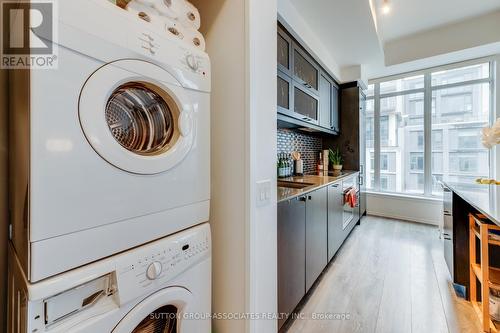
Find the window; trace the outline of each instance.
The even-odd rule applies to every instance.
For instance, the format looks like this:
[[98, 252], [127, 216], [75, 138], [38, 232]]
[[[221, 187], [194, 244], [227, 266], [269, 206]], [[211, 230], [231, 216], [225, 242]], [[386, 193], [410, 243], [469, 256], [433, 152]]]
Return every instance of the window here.
[[380, 119], [380, 135], [381, 141], [383, 146], [388, 146], [389, 144], [389, 117], [387, 116], [382, 116]]
[[[384, 177], [384, 184], [380, 183], [380, 190], [384, 191], [423, 194], [424, 187], [419, 185], [419, 182], [410, 179], [410, 171], [407, 166], [409, 166], [407, 161], [410, 157], [410, 152], [423, 152], [424, 143], [423, 130], [423, 124], [415, 124], [410, 121], [410, 115], [423, 118], [423, 107], [416, 108], [412, 107], [412, 101], [424, 99], [423, 93], [407, 93], [403, 92], [401, 95], [385, 97], [381, 96], [380, 103], [380, 160], [381, 182]], [[391, 173], [390, 175], [382, 173], [385, 171]], [[406, 175], [403, 179], [399, 175]], [[421, 153], [422, 160], [422, 165], [424, 157]]]
[[[367, 159], [370, 158], [370, 185], [372, 190], [425, 195], [438, 195], [442, 192], [438, 181], [472, 182], [479, 177], [488, 177], [490, 173], [490, 152], [481, 145], [481, 129], [489, 124], [492, 110], [491, 103], [491, 92], [493, 80], [490, 73], [490, 63], [485, 62], [461, 67], [450, 67], [444, 70], [427, 69], [422, 74], [386, 80], [380, 79], [369, 86], [367, 99]], [[426, 143], [425, 132], [432, 134], [430, 140]], [[379, 133], [375, 133], [374, 129], [377, 121], [379, 125]], [[380, 151], [374, 151], [378, 141]], [[375, 160], [379, 160], [379, 165], [375, 165]], [[380, 179], [374, 179], [377, 174]], [[376, 100], [381, 102], [376, 105]]]
[[424, 158], [423, 153], [411, 153], [410, 156], [410, 170], [415, 171], [423, 171], [424, 169]]
[[388, 155], [386, 154], [381, 154], [380, 157], [380, 169], [386, 171], [388, 171]]
[[423, 151], [424, 145], [424, 132], [419, 130], [420, 131], [410, 131], [410, 146], [412, 150], [417, 151]]
[[432, 133], [432, 145], [433, 151], [439, 151], [443, 149], [443, 131], [441, 130], [433, 130]]
[[[471, 178], [489, 177], [489, 151], [481, 145], [481, 129], [489, 124], [490, 112], [490, 83], [484, 83], [468, 84], [464, 81], [464, 85], [450, 89], [440, 86], [435, 88], [432, 93], [435, 103], [435, 107], [432, 111], [432, 153], [442, 152], [435, 157], [436, 161], [432, 165], [432, 176], [442, 175], [441, 179], [433, 177], [432, 190], [434, 194], [439, 194], [441, 190], [437, 180], [458, 181], [467, 181]], [[445, 77], [454, 83], [460, 82], [459, 79], [464, 77], [464, 72], [453, 70], [452, 73], [440, 73], [441, 78]], [[467, 77], [481, 77], [477, 73]], [[450, 91], [454, 92], [450, 98]]]
[[[366, 141], [366, 159], [367, 163], [366, 168], [366, 178], [367, 188], [372, 189], [374, 188], [374, 172], [375, 168], [374, 157], [374, 139], [375, 135], [374, 122], [374, 99], [370, 99], [366, 101], [366, 133], [365, 137]], [[371, 86], [372, 91], [374, 86]]]

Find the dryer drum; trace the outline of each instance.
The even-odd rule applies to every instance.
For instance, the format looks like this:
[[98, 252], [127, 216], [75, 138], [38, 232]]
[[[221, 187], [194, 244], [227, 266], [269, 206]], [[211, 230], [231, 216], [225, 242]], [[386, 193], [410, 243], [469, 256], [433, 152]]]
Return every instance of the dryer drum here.
[[175, 138], [176, 124], [175, 114], [172, 110], [172, 106], [158, 93], [145, 84], [133, 82], [122, 85], [113, 92], [106, 106], [105, 117], [109, 128], [114, 138], [125, 148], [137, 154], [144, 155], [155, 155], [163, 153], [171, 147]]
[[162, 307], [151, 313], [148, 317], [144, 318], [141, 322], [131, 333], [177, 333], [177, 308], [174, 306], [168, 305]]

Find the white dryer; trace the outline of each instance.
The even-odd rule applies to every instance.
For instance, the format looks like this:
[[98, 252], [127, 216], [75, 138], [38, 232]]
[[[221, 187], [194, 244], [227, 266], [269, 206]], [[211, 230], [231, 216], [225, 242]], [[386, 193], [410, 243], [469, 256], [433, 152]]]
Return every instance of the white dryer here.
[[207, 54], [178, 40], [105, 0], [59, 1], [58, 41], [47, 40], [58, 48], [58, 68], [54, 70], [12, 70], [11, 83], [11, 182], [12, 242], [29, 281], [37, 281], [114, 254], [207, 221], [209, 216], [210, 182], [210, 64]]
[[8, 332], [87, 333], [135, 333], [154, 332], [177, 333], [209, 333], [211, 326], [211, 253], [210, 230], [207, 223], [199, 226], [86, 266], [58, 275], [32, 285], [26, 280], [20, 264], [12, 250], [9, 254]]

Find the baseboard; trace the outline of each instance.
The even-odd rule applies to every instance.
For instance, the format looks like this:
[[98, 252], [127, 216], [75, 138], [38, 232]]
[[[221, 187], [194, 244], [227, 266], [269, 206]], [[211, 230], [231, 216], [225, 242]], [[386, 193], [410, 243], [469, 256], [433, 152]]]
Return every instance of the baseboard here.
[[369, 210], [367, 210], [367, 215], [381, 217], [395, 219], [412, 222], [421, 223], [425, 224], [438, 226], [440, 225], [440, 221], [431, 220], [425, 219], [421, 219], [413, 217], [403, 216], [398, 215], [394, 214], [390, 214], [382, 212], [378, 212]]

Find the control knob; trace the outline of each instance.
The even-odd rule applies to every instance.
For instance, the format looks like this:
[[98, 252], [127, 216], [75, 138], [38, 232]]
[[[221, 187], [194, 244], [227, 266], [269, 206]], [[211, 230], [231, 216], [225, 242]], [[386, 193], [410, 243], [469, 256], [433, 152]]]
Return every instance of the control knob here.
[[158, 278], [162, 271], [162, 266], [160, 262], [156, 261], [149, 265], [146, 271], [146, 275], [149, 280], [154, 280]]

